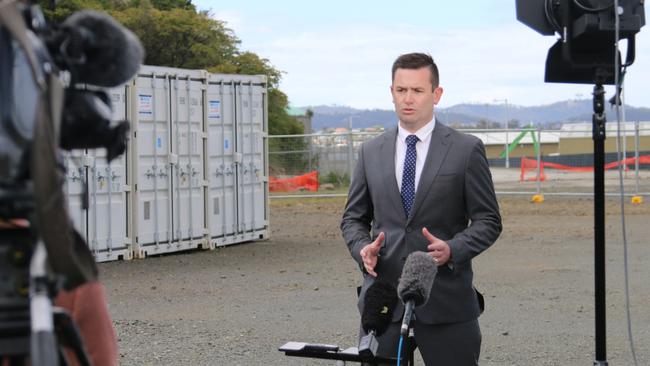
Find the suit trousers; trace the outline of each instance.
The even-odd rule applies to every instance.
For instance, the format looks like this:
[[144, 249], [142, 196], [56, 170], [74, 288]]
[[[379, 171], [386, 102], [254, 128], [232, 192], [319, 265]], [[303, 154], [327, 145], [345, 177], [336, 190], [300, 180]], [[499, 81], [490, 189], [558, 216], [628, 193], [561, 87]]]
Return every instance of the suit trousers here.
[[[417, 321], [413, 321], [416, 346], [426, 366], [478, 366], [482, 336], [477, 318], [466, 322], [439, 324], [424, 324]], [[378, 337], [379, 346], [377, 354], [386, 357], [396, 357], [399, 342], [401, 322], [395, 322], [390, 324], [385, 333]], [[405, 338], [402, 352], [403, 358], [407, 353], [406, 346], [407, 342]], [[367, 334], [362, 330], [360, 330], [360, 338]]]

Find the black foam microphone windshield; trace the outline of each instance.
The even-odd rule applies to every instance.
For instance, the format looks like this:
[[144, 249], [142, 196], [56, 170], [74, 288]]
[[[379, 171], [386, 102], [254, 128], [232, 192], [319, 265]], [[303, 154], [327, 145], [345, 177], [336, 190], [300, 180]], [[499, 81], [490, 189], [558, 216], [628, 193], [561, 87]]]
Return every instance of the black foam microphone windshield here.
[[391, 321], [394, 308], [396, 306], [398, 298], [396, 288], [389, 283], [382, 280], [376, 280], [367, 290], [364, 297], [364, 305], [361, 317], [361, 323], [362, 327], [367, 334], [360, 339], [358, 350], [360, 356], [370, 358], [375, 356], [378, 348], [378, 342], [376, 338], [380, 336], [385, 332]]
[[431, 256], [424, 252], [413, 252], [408, 256], [402, 271], [399, 283], [397, 288], [399, 297], [405, 305], [405, 310], [404, 317], [401, 329], [401, 334], [406, 334], [410, 321], [414, 307], [419, 306], [427, 302], [429, 297], [434, 280], [437, 273], [437, 265]]
[[368, 289], [365, 294], [363, 311], [361, 315], [361, 323], [363, 328], [366, 333], [375, 332], [376, 336], [380, 336], [384, 333], [391, 321], [393, 311], [398, 299], [397, 295], [397, 291], [395, 287], [389, 283], [381, 280], [376, 280]]
[[84, 10], [72, 14], [61, 24], [61, 32], [48, 44], [51, 48], [55, 48], [53, 55], [59, 53], [60, 57], [55, 57], [60, 67], [69, 70], [75, 82], [86, 83], [103, 87], [115, 87], [127, 82], [139, 69], [144, 59], [144, 50], [139, 40], [133, 33], [107, 14], [94, 11]]

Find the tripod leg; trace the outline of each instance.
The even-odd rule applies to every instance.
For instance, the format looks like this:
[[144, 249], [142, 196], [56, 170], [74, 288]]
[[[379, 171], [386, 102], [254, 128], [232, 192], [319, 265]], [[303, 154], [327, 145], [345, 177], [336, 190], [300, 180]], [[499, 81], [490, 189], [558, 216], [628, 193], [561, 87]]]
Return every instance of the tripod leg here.
[[67, 311], [56, 306], [53, 311], [54, 315], [54, 322], [57, 334], [64, 344], [73, 350], [81, 366], [91, 366], [90, 360], [85, 348], [78, 329], [73, 321]]

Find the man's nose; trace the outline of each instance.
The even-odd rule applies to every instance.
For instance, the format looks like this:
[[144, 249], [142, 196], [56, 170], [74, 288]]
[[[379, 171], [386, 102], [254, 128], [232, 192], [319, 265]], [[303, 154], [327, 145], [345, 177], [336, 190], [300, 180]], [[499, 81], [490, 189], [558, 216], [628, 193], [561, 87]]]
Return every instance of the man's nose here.
[[412, 104], [414, 101], [414, 95], [412, 91], [407, 91], [405, 95], [405, 97], [404, 102], [408, 104]]

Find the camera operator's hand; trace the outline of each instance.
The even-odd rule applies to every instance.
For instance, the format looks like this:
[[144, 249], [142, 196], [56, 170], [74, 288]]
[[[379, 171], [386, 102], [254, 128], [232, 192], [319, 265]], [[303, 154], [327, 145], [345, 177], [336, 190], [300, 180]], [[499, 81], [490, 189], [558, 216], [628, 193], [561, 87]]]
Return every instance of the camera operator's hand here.
[[22, 219], [18, 218], [16, 219], [7, 219], [9, 220], [0, 219], [0, 229], [10, 229], [23, 228], [27, 228], [31, 225], [27, 219]]

